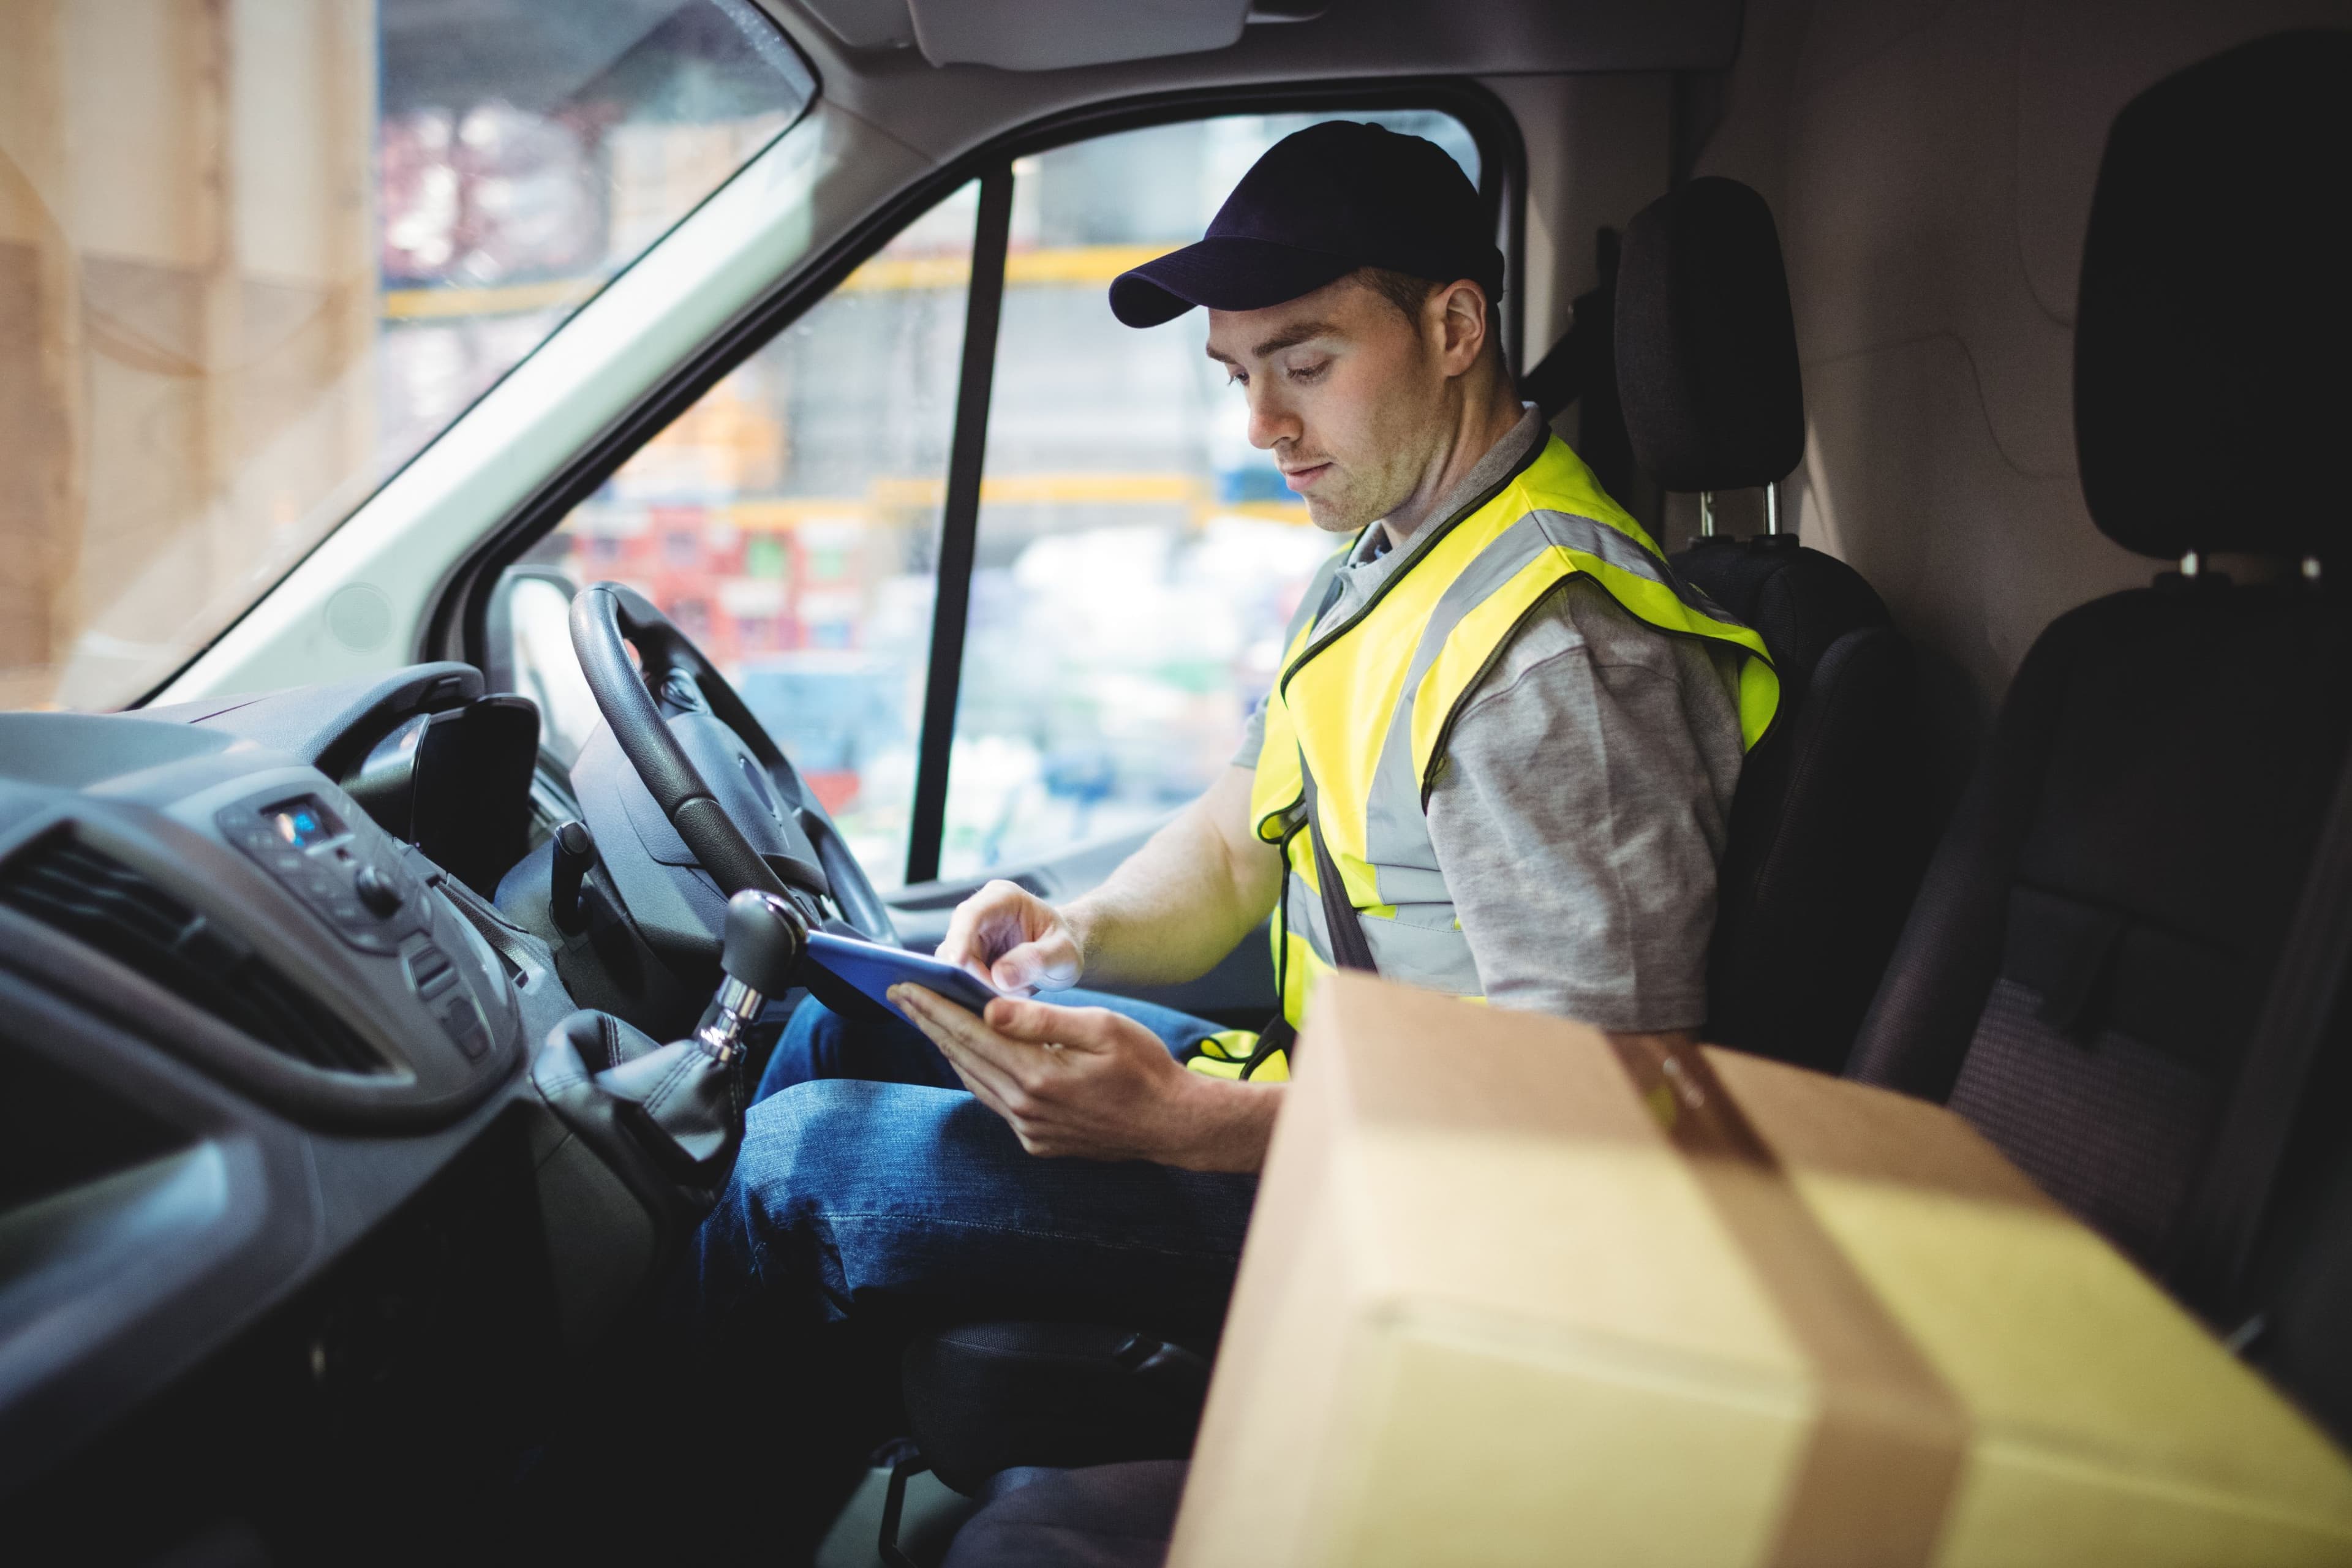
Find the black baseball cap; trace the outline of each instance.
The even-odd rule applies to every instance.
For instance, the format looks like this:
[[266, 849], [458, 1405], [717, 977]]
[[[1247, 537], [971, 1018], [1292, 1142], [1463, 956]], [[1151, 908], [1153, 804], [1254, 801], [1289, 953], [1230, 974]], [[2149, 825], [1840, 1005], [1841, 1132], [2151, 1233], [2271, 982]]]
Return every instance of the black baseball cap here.
[[1478, 195], [1459, 165], [1433, 142], [1370, 123], [1330, 121], [1297, 132], [1272, 146], [1244, 176], [1213, 218], [1202, 240], [1119, 275], [1109, 286], [1109, 303], [1118, 321], [1136, 328], [1162, 324], [1197, 305], [1233, 311], [1263, 309], [1308, 294], [1362, 267], [1377, 267], [1443, 283], [1466, 278], [1482, 285], [1491, 302], [1502, 298], [1504, 262]]

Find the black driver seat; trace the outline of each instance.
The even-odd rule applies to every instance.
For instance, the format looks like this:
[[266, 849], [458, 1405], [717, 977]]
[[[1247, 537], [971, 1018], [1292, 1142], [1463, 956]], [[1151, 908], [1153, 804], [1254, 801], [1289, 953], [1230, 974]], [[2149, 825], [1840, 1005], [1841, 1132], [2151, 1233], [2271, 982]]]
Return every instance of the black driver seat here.
[[[1746, 539], [1706, 538], [1672, 558], [1676, 571], [1764, 638], [1782, 684], [1779, 721], [1746, 758], [1733, 805], [1709, 961], [1707, 1039], [1833, 1073], [1843, 1067], [1916, 887], [1927, 854], [1912, 652], [1874, 590], [1846, 563], [1778, 531]], [[1803, 395], [1793, 317], [1777, 230], [1764, 198], [1738, 181], [1703, 176], [1639, 213], [1625, 233], [1614, 301], [1614, 369], [1626, 433], [1634, 457], [1665, 491], [1703, 493], [1771, 487], [1799, 466], [1806, 441]]]

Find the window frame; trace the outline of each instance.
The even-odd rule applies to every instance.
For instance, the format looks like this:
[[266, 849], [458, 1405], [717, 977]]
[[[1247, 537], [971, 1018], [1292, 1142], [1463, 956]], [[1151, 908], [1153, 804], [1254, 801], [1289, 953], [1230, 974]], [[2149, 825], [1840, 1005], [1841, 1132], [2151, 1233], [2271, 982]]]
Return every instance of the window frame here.
[[1124, 132], [1233, 114], [1414, 109], [1449, 113], [1468, 130], [1480, 155], [1479, 194], [1501, 240], [1510, 285], [1504, 300], [1505, 351], [1509, 363], [1523, 370], [1525, 146], [1515, 118], [1498, 96], [1473, 79], [1440, 77], [1328, 81], [1191, 89], [1112, 100], [1042, 118], [992, 138], [912, 183], [705, 343], [487, 532], [454, 570], [426, 609], [420, 658], [457, 659], [482, 667], [491, 649], [491, 605], [503, 571], [554, 529], [626, 461], [727, 376], [824, 298], [899, 233], [967, 183], [980, 182], [965, 331], [951, 431], [905, 881], [909, 889], [937, 880], [971, 589], [1016, 159]]

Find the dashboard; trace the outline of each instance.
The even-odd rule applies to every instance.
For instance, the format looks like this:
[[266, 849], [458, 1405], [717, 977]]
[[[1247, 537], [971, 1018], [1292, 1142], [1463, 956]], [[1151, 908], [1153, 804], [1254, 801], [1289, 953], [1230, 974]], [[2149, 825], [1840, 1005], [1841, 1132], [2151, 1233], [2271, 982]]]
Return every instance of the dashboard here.
[[[602, 1456], [643, 1436], [608, 1406], [614, 1387], [663, 1387], [657, 1285], [678, 1220], [575, 1136], [531, 1081], [533, 1048], [582, 1006], [624, 1018], [657, 1041], [688, 1034], [712, 996], [724, 900], [604, 731], [568, 773], [542, 762], [533, 705], [485, 690], [472, 667], [441, 662], [348, 682], [115, 716], [0, 712], [0, 1538], [14, 1561], [253, 1563], [412, 1562], [463, 1533], [479, 1556], [544, 1557], [550, 1520], [570, 1521], [593, 1555]], [[1169, 1005], [1263, 1017], [1273, 984], [1261, 938]], [[1135, 847], [1109, 839], [1035, 867], [996, 869], [1045, 895], [1088, 885]], [[971, 882], [903, 890], [890, 906], [901, 940], [929, 948]], [[667, 717], [674, 729], [713, 721], [688, 704]]]
[[[488, 894], [530, 833], [537, 714], [518, 699], [485, 698], [470, 667], [431, 664], [365, 682], [144, 716], [0, 713], [0, 1538], [19, 1543], [71, 1522], [83, 1561], [167, 1556], [226, 1505], [234, 1519], [281, 1520], [335, 1494], [331, 1468], [371, 1476], [496, 1472], [521, 1438], [499, 1425], [527, 1402], [496, 1395], [546, 1360], [557, 1308], [533, 1181], [562, 1138], [537, 1107], [526, 1067], [530, 1046], [574, 1008], [546, 946], [500, 914]], [[97, 1503], [127, 1467], [147, 1480], [139, 1523]], [[425, 1452], [376, 1450], [426, 1428], [445, 1434]], [[265, 1556], [299, 1560], [308, 1553], [273, 1536]]]

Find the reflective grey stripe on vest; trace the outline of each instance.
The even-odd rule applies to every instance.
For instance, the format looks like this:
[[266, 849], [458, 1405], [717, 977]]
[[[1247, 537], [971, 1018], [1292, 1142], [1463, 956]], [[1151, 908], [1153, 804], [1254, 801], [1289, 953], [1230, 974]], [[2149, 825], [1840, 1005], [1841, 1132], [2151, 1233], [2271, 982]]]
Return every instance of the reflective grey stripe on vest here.
[[1354, 550], [1353, 544], [1330, 553], [1310, 578], [1284, 635], [1283, 649], [1286, 656], [1318, 616], [1334, 579], [1346, 565]]
[[[1282, 645], [1283, 656], [1286, 657], [1318, 616], [1334, 578], [1346, 563], [1353, 549], [1352, 545], [1330, 554], [1310, 578], [1291, 619], [1284, 632]], [[1295, 825], [1302, 818], [1294, 801], [1289, 819]], [[1318, 954], [1328, 955], [1328, 946], [1318, 946]], [[1278, 685], [1282, 669], [1287, 666], [1277, 666], [1276, 679]], [[1253, 813], [1252, 832], [1256, 830], [1256, 823]]]
[[[1432, 873], [1430, 886], [1435, 889], [1433, 902], [1382, 900], [1398, 904], [1394, 918], [1363, 917], [1360, 922], [1377, 968], [1382, 975], [1422, 987], [1458, 994], [1477, 994], [1480, 987], [1442, 880]], [[1328, 967], [1338, 967], [1320, 898], [1297, 870], [1287, 868], [1286, 923]], [[1352, 546], [1330, 556], [1310, 580], [1283, 640], [1286, 653], [1319, 616], [1333, 579], [1353, 555]]]
[[1469, 945], [1462, 931], [1430, 837], [1412, 743], [1415, 692], [1452, 634], [1472, 610], [1552, 547], [1567, 547], [1668, 587], [1694, 609], [1716, 620], [1730, 618], [1702, 594], [1679, 579], [1666, 563], [1617, 530], [1595, 520], [1552, 510], [1538, 510], [1520, 518], [1486, 547], [1448, 587], [1430, 614], [1409, 665], [1375, 770], [1366, 813], [1366, 854], [1381, 903], [1397, 906], [1396, 920], [1364, 919], [1364, 927], [1384, 973], [1390, 973], [1382, 938], [1405, 952], [1419, 978], [1398, 972], [1398, 978], [1459, 994], [1477, 994], [1480, 987]]
[[[1413, 702], [1419, 685], [1464, 617], [1550, 548], [1564, 546], [1665, 586], [1692, 608], [1712, 619], [1730, 619], [1702, 593], [1676, 577], [1664, 561], [1614, 528], [1591, 518], [1548, 510], [1528, 513], [1504, 531], [1471, 561], [1440, 597], [1420, 636], [1375, 770], [1366, 813], [1366, 852], [1381, 902], [1395, 908], [1393, 918], [1365, 916], [1360, 923], [1381, 973], [1412, 984], [1456, 994], [1480, 994], [1481, 982], [1430, 838], [1412, 745]], [[1288, 921], [1323, 963], [1335, 963], [1318, 896], [1295, 870], [1289, 872]], [[1303, 623], [1314, 616], [1346, 554], [1337, 554], [1315, 575], [1286, 635], [1286, 650], [1297, 640]]]

